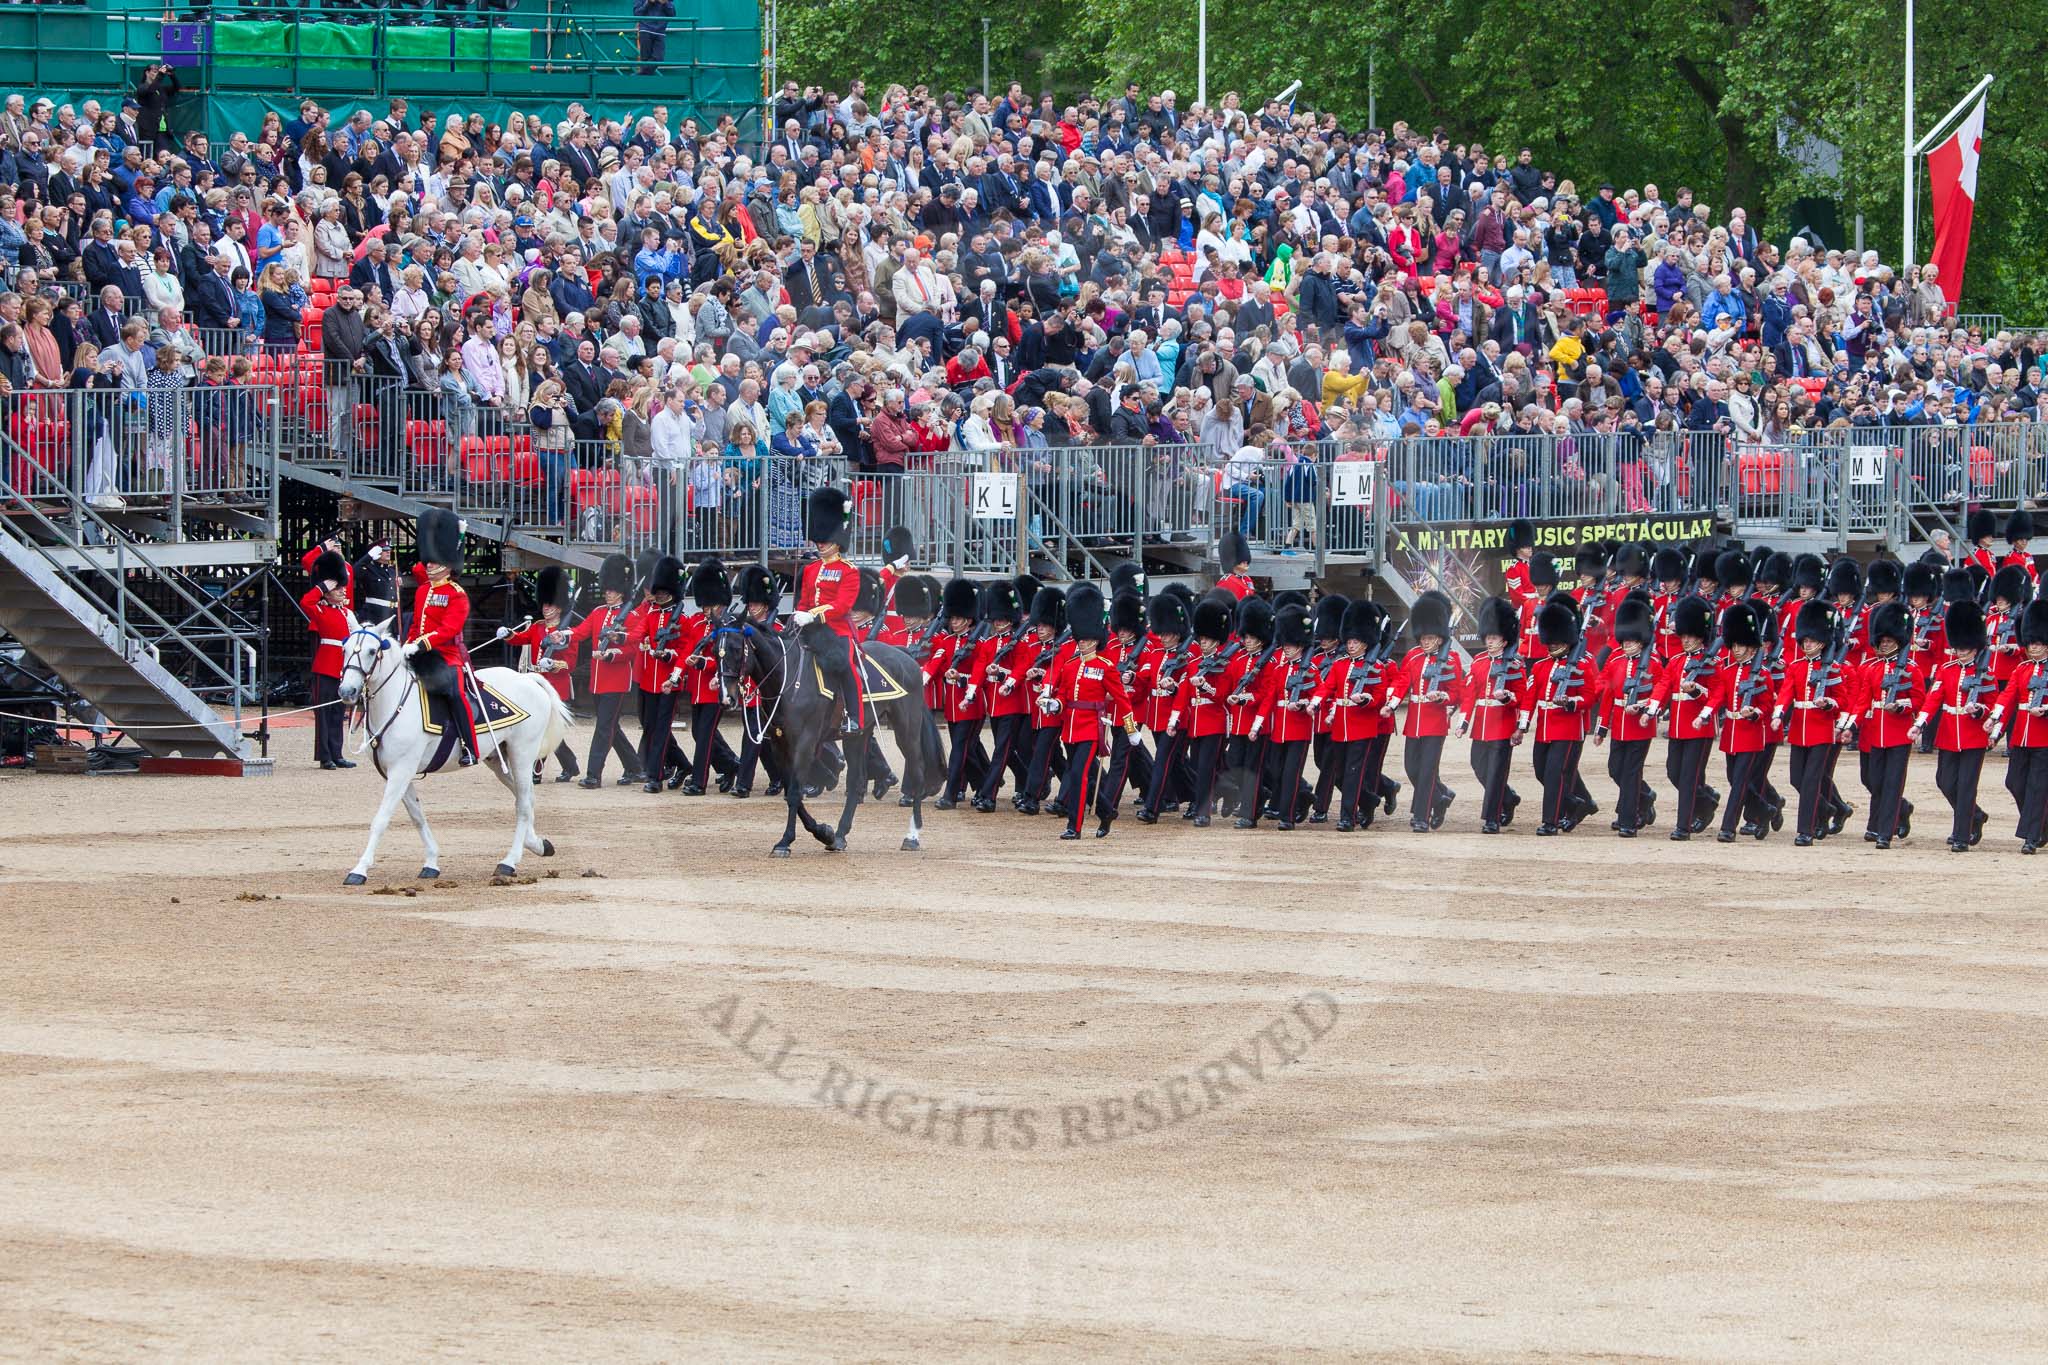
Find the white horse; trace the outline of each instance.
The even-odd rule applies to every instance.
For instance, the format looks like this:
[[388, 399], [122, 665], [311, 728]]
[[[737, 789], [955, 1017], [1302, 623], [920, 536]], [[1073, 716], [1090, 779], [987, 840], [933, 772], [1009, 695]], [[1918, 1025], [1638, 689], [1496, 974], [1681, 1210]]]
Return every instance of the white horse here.
[[[420, 878], [439, 876], [439, 851], [420, 804], [417, 783], [441, 739], [425, 729], [420, 683], [403, 656], [402, 643], [389, 632], [389, 624], [362, 626], [351, 616], [339, 689], [341, 703], [362, 702], [371, 758], [386, 784], [361, 857], [344, 882], [350, 886], [364, 885], [379, 843], [396, 809], [402, 804], [418, 830], [426, 851]], [[517, 822], [511, 850], [496, 868], [497, 875], [513, 876], [525, 850], [552, 857], [555, 847], [534, 831], [534, 767], [537, 760], [560, 745], [572, 721], [566, 705], [542, 676], [496, 667], [477, 670], [476, 678], [525, 713], [523, 718], [489, 727], [477, 716], [478, 756], [514, 794]]]

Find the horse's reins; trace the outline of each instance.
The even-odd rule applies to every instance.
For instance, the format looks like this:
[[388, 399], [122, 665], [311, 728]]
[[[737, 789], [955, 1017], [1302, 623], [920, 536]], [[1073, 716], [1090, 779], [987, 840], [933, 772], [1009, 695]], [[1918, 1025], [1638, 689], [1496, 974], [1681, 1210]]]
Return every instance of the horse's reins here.
[[[365, 690], [357, 705], [366, 721], [369, 703], [390, 681], [390, 675], [372, 685], [371, 673], [355, 660], [351, 649], [342, 676], [354, 671], [362, 678]], [[400, 671], [407, 677], [407, 695], [402, 695], [388, 720], [368, 737], [368, 746], [374, 750], [380, 748], [383, 736], [404, 712], [411, 688], [417, 685], [417, 679], [410, 667], [404, 666], [401, 659]], [[379, 641], [379, 652], [384, 653], [392, 644], [377, 632], [359, 625], [347, 638], [351, 643], [357, 635], [366, 636]]]
[[[791, 670], [789, 666], [790, 645], [788, 639], [779, 630], [773, 633], [783, 650], [782, 659], [774, 663], [773, 668], [782, 674], [785, 686], [777, 689], [774, 698], [760, 719], [758, 730], [748, 717], [748, 708], [741, 707], [742, 729], [756, 746], [762, 745], [770, 732], [791, 680]], [[742, 622], [737, 624], [730, 623], [717, 627], [710, 638], [731, 634], [739, 634], [750, 639], [756, 634], [751, 623]], [[721, 669], [721, 687], [725, 681]], [[763, 681], [769, 675], [764, 672]], [[757, 706], [753, 711], [762, 711]]]

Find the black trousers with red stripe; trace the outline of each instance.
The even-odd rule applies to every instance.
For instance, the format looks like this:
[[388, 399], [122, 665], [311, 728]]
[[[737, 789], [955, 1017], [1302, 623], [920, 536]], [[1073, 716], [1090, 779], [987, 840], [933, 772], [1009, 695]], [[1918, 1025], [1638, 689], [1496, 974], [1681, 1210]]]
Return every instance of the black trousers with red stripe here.
[[1472, 769], [1482, 784], [1481, 821], [1487, 824], [1502, 824], [1506, 817], [1506, 797], [1513, 753], [1512, 741], [1507, 739], [1473, 740], [1470, 746], [1470, 761]]
[[1072, 741], [1069, 745], [1067, 766], [1062, 787], [1069, 794], [1068, 829], [1077, 832], [1081, 829], [1091, 801], [1100, 795], [1101, 789], [1097, 763], [1101, 741], [1094, 739]]
[[343, 759], [345, 708], [338, 704], [340, 677], [314, 674], [311, 681], [311, 700], [320, 710], [315, 712], [315, 731], [314, 758], [316, 762], [338, 762]]
[[1579, 783], [1578, 768], [1583, 740], [1564, 741], [1537, 741], [1534, 746], [1533, 760], [1543, 791], [1542, 823], [1546, 826], [1558, 826], [1569, 812]]
[[2009, 751], [2006, 785], [2017, 803], [2019, 817], [2015, 835], [2026, 843], [2038, 845], [2048, 841], [2048, 747], [2032, 746], [2012, 746]]
[[1018, 737], [1029, 723], [1029, 718], [1024, 712], [993, 717], [989, 723], [993, 732], [991, 751], [985, 774], [976, 794], [978, 800], [992, 801], [1000, 790], [1005, 773], [1022, 768], [1028, 772], [1028, 756], [1021, 765], [1017, 753]]
[[1953, 808], [1951, 842], [1967, 844], [1974, 833], [1975, 821], [1980, 809], [1977, 802], [1978, 787], [1986, 752], [1983, 748], [1958, 751], [1939, 750], [1937, 760], [1937, 786]]
[[1886, 841], [1896, 837], [1902, 820], [1909, 809], [1904, 794], [1913, 744], [1905, 743], [1871, 749], [1861, 754], [1863, 783], [1870, 795], [1867, 831]]
[[1618, 797], [1617, 814], [1621, 827], [1626, 830], [1637, 830], [1641, 828], [1647, 803], [1646, 796], [1648, 789], [1641, 779], [1651, 741], [1647, 739], [1635, 740], [1610, 740], [1611, 747], [1608, 759], [1608, 773], [1617, 785]]
[[1411, 821], [1429, 822], [1439, 801], [1453, 794], [1441, 781], [1441, 759], [1446, 736], [1442, 735], [1408, 736], [1404, 743], [1404, 768], [1411, 784]]
[[1304, 802], [1301, 789], [1302, 775], [1308, 757], [1311, 740], [1305, 739], [1271, 743], [1277, 762], [1276, 801], [1280, 810], [1280, 820], [1284, 823], [1295, 823], [1304, 818], [1307, 812], [1303, 807], [1312, 805], [1312, 799]]
[[1788, 745], [1790, 755], [1789, 774], [1797, 795], [1796, 832], [1809, 838], [1818, 833], [1829, 806], [1835, 757], [1840, 747], [1834, 744], [1806, 745]]

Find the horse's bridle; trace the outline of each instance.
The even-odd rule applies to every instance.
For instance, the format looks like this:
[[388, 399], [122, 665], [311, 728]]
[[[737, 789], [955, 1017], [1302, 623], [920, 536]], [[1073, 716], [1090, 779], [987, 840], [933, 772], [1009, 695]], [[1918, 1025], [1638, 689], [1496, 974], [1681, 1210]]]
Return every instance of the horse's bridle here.
[[[351, 646], [356, 637], [363, 636], [377, 641], [379, 654], [389, 649], [396, 643], [378, 631], [358, 625], [344, 641], [344, 656], [347, 661], [337, 683], [354, 671], [363, 681], [364, 689], [356, 703], [366, 719], [369, 702], [390, 682], [390, 675], [371, 687], [371, 675], [363, 665], [355, 660]], [[403, 695], [391, 716], [368, 740], [373, 750], [379, 746], [383, 735], [404, 711]], [[399, 671], [406, 676], [408, 689], [418, 683], [410, 668], [402, 667]]]
[[[780, 630], [770, 630], [764, 625], [758, 629], [753, 622], [742, 617], [729, 619], [714, 629], [710, 638], [714, 641], [725, 635], [736, 635], [751, 641], [761, 634], [767, 634], [775, 638], [782, 649], [782, 659], [773, 666], [783, 674], [783, 684], [759, 721], [758, 728], [748, 720], [745, 708], [741, 712], [743, 727], [751, 741], [758, 746], [765, 742], [785, 696], [793, 684], [788, 636]], [[721, 693], [725, 691], [725, 675], [721, 666], [720, 673]]]

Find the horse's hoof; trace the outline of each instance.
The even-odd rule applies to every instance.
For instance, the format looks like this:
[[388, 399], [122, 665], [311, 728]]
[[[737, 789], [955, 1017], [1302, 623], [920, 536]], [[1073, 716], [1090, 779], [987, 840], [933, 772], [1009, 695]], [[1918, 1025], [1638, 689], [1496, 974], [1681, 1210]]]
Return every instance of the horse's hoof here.
[[365, 875], [358, 873], [352, 872], [344, 878], [344, 885], [352, 887], [366, 884], [367, 879]]
[[509, 864], [502, 862], [495, 867], [494, 875], [502, 877], [513, 877], [517, 875], [517, 869]]
[[431, 866], [423, 866], [420, 870], [417, 875], [419, 879], [437, 879], [440, 875], [439, 869]]
[[845, 852], [847, 846], [844, 837], [835, 835], [827, 845], [830, 852]]
[[555, 848], [550, 840], [543, 838], [541, 842], [540, 856], [547, 857], [551, 857], [555, 856]]
[[921, 851], [921, 843], [915, 838], [905, 837], [900, 846], [903, 851]]
[[791, 851], [789, 847], [779, 845], [771, 849], [770, 857], [781, 859], [785, 859], [791, 857]]
[[834, 842], [834, 833], [826, 828], [820, 828], [812, 831], [813, 837], [823, 846], [830, 850]]

